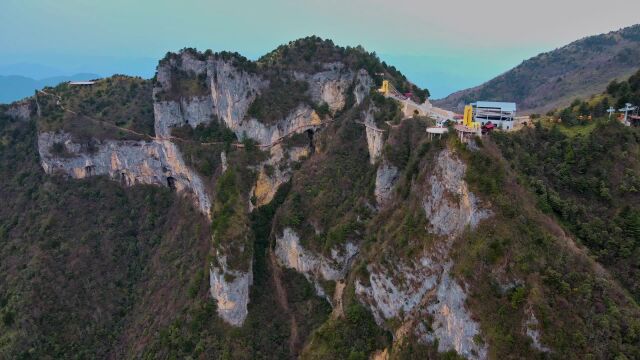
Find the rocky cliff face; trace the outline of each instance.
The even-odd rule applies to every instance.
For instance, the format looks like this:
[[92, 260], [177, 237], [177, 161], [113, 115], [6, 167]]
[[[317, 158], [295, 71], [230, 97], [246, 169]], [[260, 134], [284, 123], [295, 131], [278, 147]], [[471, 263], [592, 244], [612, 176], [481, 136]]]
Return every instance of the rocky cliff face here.
[[382, 206], [390, 200], [394, 186], [398, 178], [399, 174], [398, 168], [385, 161], [383, 161], [379, 166], [376, 172], [376, 177], [374, 194], [378, 205]]
[[195, 128], [200, 124], [206, 124], [210, 122], [214, 113], [214, 107], [211, 98], [206, 96], [196, 96], [188, 99], [183, 98], [178, 101], [158, 101], [154, 102], [154, 111], [155, 121], [154, 125], [156, 136], [163, 138], [169, 138], [171, 134], [171, 128], [185, 125], [189, 125]]
[[[396, 338], [401, 338], [411, 332], [423, 341], [432, 342], [437, 339], [439, 351], [455, 350], [464, 357], [480, 359], [486, 358], [487, 350], [485, 346], [476, 342], [474, 338], [479, 335], [479, 326], [472, 318], [465, 306], [466, 295], [464, 289], [464, 284], [460, 284], [453, 279], [450, 273], [451, 263], [448, 256], [452, 240], [468, 227], [473, 227], [491, 214], [489, 210], [483, 209], [477, 198], [469, 191], [464, 179], [465, 165], [448, 150], [444, 150], [438, 157], [429, 181], [422, 184], [425, 195], [423, 205], [430, 227], [429, 231], [443, 239], [415, 260], [389, 259], [384, 264], [371, 264], [367, 266], [369, 277], [366, 282], [356, 281], [356, 292], [362, 301], [369, 305], [377, 322], [382, 326], [387, 319], [397, 319], [401, 325], [395, 329]], [[430, 326], [425, 326], [423, 319], [432, 319]]]
[[237, 271], [228, 268], [225, 254], [218, 253], [217, 260], [218, 266], [211, 266], [210, 271], [210, 290], [211, 296], [217, 301], [217, 309], [218, 315], [228, 323], [234, 326], [241, 326], [246, 318], [248, 313], [247, 307], [249, 300], [249, 289], [253, 281], [253, 275], [251, 265], [248, 272]]
[[12, 104], [5, 110], [5, 114], [10, 117], [21, 120], [29, 120], [34, 111], [34, 106], [31, 100], [27, 99], [25, 100], [19, 101]]
[[[210, 122], [213, 115], [224, 122], [239, 138], [248, 137], [263, 145], [269, 145], [289, 134], [306, 130], [320, 125], [321, 119], [309, 106], [301, 105], [286, 117], [271, 125], [264, 124], [258, 119], [247, 117], [247, 112], [254, 99], [269, 85], [269, 81], [259, 75], [236, 68], [231, 62], [212, 57], [206, 60], [198, 60], [188, 53], [182, 53], [180, 60], [172, 59], [158, 67], [158, 87], [155, 92], [171, 90], [171, 73], [177, 71], [191, 72], [195, 75], [205, 75], [209, 86], [210, 95], [186, 100], [157, 102], [155, 106], [157, 122], [161, 129], [155, 131], [161, 135], [168, 135], [170, 127], [189, 124], [194, 127], [203, 122]], [[374, 83], [366, 71], [355, 72], [346, 68], [340, 63], [323, 64], [321, 71], [311, 74], [296, 72], [292, 74], [296, 79], [308, 82], [311, 99], [318, 105], [326, 103], [332, 112], [340, 110], [345, 106], [349, 88], [353, 88], [353, 94], [358, 104], [362, 101]]]
[[381, 156], [384, 144], [384, 130], [378, 129], [375, 123], [374, 115], [376, 111], [375, 107], [371, 106], [363, 113], [364, 122], [367, 139], [367, 143], [370, 157], [370, 163], [374, 165]]
[[186, 165], [177, 146], [168, 140], [144, 141], [124, 141], [108, 140], [98, 143], [94, 150], [83, 149], [82, 145], [74, 142], [70, 134], [62, 132], [43, 132], [38, 135], [38, 148], [43, 169], [49, 174], [62, 173], [77, 179], [100, 175], [106, 175], [126, 186], [132, 186], [138, 184], [149, 184], [169, 187], [192, 197], [196, 206], [204, 214], [208, 216], [211, 205], [211, 201], [200, 176]]
[[256, 206], [261, 206], [269, 203], [273, 198], [280, 186], [288, 181], [291, 177], [291, 163], [298, 161], [304, 157], [309, 156], [310, 152], [309, 147], [296, 147], [289, 149], [284, 149], [282, 145], [278, 144], [270, 149], [270, 157], [260, 167], [256, 184], [253, 190], [253, 194], [256, 200]]
[[334, 112], [340, 110], [345, 106], [347, 94], [346, 90], [350, 87], [353, 82], [355, 73], [345, 68], [344, 64], [340, 63], [330, 63], [324, 65], [323, 71], [311, 74], [295, 72], [294, 77], [298, 80], [306, 81], [309, 85], [309, 92], [313, 101], [318, 104], [327, 103], [329, 107], [330, 111]]
[[354, 258], [358, 253], [358, 248], [355, 244], [347, 243], [342, 249], [332, 249], [330, 258], [322, 256], [304, 248], [300, 243], [300, 238], [292, 228], [285, 228], [281, 236], [276, 237], [276, 244], [275, 253], [279, 263], [283, 266], [294, 269], [302, 274], [310, 281], [314, 283], [317, 293], [321, 296], [326, 297], [331, 303], [331, 298], [332, 294], [326, 294], [319, 282], [320, 280], [339, 281], [345, 279], [347, 273]]

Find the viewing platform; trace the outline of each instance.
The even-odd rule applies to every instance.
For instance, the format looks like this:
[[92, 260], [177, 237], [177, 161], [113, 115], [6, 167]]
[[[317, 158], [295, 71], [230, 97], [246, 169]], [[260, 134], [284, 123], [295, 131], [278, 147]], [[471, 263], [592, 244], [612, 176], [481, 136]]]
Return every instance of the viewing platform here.
[[441, 126], [438, 126], [434, 127], [429, 127], [425, 130], [428, 134], [429, 140], [432, 140], [435, 135], [438, 135], [439, 138], [441, 138], [443, 134], [448, 133], [448, 128]]

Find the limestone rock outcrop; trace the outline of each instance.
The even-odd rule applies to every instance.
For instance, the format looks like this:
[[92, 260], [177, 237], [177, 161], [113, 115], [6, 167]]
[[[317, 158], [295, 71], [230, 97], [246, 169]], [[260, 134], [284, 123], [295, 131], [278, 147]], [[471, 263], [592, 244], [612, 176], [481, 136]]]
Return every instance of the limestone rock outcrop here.
[[378, 206], [383, 206], [390, 200], [394, 186], [398, 178], [399, 174], [398, 168], [392, 165], [386, 161], [383, 161], [379, 166], [376, 172], [376, 177], [374, 193]]
[[368, 96], [371, 90], [375, 85], [372, 78], [366, 70], [362, 69], [357, 72], [354, 86], [353, 93], [355, 97], [356, 104], [359, 105], [362, 103], [366, 96]]
[[179, 127], [185, 125], [189, 125], [195, 128], [200, 124], [206, 124], [210, 122], [214, 114], [212, 101], [210, 97], [202, 96], [198, 96], [187, 99], [183, 98], [178, 101], [158, 101], [154, 102], [154, 113], [155, 121], [154, 125], [155, 131], [157, 137], [166, 138], [170, 137], [172, 127]]
[[278, 144], [270, 149], [270, 157], [260, 167], [256, 184], [252, 191], [256, 201], [255, 205], [260, 206], [268, 204], [273, 198], [280, 186], [288, 181], [291, 177], [291, 163], [298, 161], [302, 158], [308, 156], [310, 152], [308, 147], [296, 147], [289, 149], [284, 149], [282, 145]]
[[375, 107], [369, 107], [363, 114], [365, 128], [367, 140], [367, 144], [369, 152], [370, 163], [375, 164], [382, 154], [384, 143], [384, 132], [380, 129], [378, 129], [375, 120], [374, 115], [376, 110]]
[[73, 140], [71, 134], [60, 132], [43, 132], [38, 135], [38, 148], [43, 169], [47, 174], [62, 173], [74, 178], [79, 179], [99, 175], [106, 175], [128, 187], [138, 184], [149, 184], [168, 187], [192, 196], [197, 207], [204, 214], [209, 216], [211, 201], [200, 176], [186, 165], [177, 146], [168, 140], [144, 141], [130, 141], [106, 140], [97, 144], [95, 151], [89, 151]]
[[316, 290], [318, 294], [325, 297], [329, 300], [332, 294], [326, 294], [319, 282], [321, 280], [339, 281], [345, 278], [352, 261], [359, 251], [358, 247], [352, 243], [346, 243], [343, 248], [339, 249], [335, 248], [331, 250], [331, 255], [329, 258], [313, 252], [305, 248], [301, 245], [299, 236], [292, 228], [285, 228], [281, 236], [276, 237], [275, 255], [282, 266], [293, 269], [301, 273], [310, 281], [314, 283]]
[[24, 99], [26, 100], [18, 101], [13, 103], [5, 110], [5, 114], [10, 117], [16, 119], [25, 121], [30, 119], [34, 111], [34, 107], [32, 101], [29, 99]]
[[253, 275], [251, 265], [247, 272], [243, 272], [229, 269], [227, 265], [226, 256], [222, 254], [218, 254], [217, 259], [218, 266], [211, 266], [210, 271], [210, 291], [211, 295], [217, 302], [217, 311], [219, 316], [225, 321], [231, 325], [236, 326], [241, 326], [246, 318], [248, 313], [247, 307], [249, 302], [249, 288], [253, 281]]
[[[268, 89], [269, 81], [256, 74], [238, 68], [230, 61], [211, 57], [205, 60], [196, 59], [192, 54], [186, 52], [159, 65], [157, 79], [159, 85], [154, 92], [169, 91], [173, 85], [171, 74], [177, 70], [206, 76], [209, 94], [188, 99], [158, 101], [153, 105], [156, 116], [156, 133], [160, 136], [168, 136], [172, 127], [188, 124], [194, 127], [201, 123], [208, 123], [214, 118], [220, 119], [240, 138], [248, 137], [263, 145], [270, 145], [288, 134], [304, 131], [319, 125], [322, 121], [311, 107], [302, 104], [286, 117], [273, 124], [265, 124], [258, 119], [251, 118], [247, 114], [249, 107], [255, 98]], [[367, 71], [353, 72], [340, 63], [324, 64], [322, 70], [313, 74], [293, 72], [296, 79], [308, 82], [310, 97], [318, 106], [325, 102], [333, 113], [340, 110], [345, 106], [349, 88], [354, 87], [353, 92], [357, 103], [361, 102], [374, 84]]]
[[430, 196], [425, 197], [423, 201], [423, 207], [427, 218], [431, 226], [431, 231], [437, 234], [452, 237], [456, 236], [463, 232], [467, 226], [475, 227], [481, 220], [491, 215], [490, 210], [480, 208], [479, 200], [469, 189], [464, 179], [466, 167], [464, 163], [456, 157], [448, 150], [443, 150], [436, 160], [435, 173], [431, 175], [427, 186], [430, 186]]
[[[370, 307], [378, 324], [383, 325], [387, 319], [397, 319], [401, 325], [395, 329], [397, 339], [411, 332], [424, 342], [438, 341], [438, 351], [454, 350], [465, 357], [473, 359], [484, 359], [487, 355], [486, 345], [477, 343], [475, 339], [479, 334], [479, 324], [474, 321], [465, 305], [466, 294], [463, 285], [451, 277], [449, 253], [452, 241], [468, 227], [474, 228], [481, 220], [491, 216], [491, 212], [483, 207], [479, 200], [469, 190], [464, 180], [466, 165], [448, 150], [443, 150], [438, 157], [431, 176], [422, 186], [425, 195], [422, 203], [430, 226], [429, 231], [442, 239], [414, 260], [393, 259], [382, 264], [371, 264], [367, 266], [369, 277], [364, 281], [356, 280], [356, 293], [362, 301]], [[428, 328], [422, 320], [428, 318], [434, 319]]]
[[293, 76], [298, 80], [302, 80], [309, 83], [309, 91], [312, 101], [318, 104], [326, 103], [331, 111], [334, 112], [342, 109], [346, 103], [346, 99], [348, 95], [346, 91], [353, 82], [355, 77], [355, 73], [347, 68], [341, 63], [329, 63], [324, 65], [322, 71], [311, 74], [296, 72]]

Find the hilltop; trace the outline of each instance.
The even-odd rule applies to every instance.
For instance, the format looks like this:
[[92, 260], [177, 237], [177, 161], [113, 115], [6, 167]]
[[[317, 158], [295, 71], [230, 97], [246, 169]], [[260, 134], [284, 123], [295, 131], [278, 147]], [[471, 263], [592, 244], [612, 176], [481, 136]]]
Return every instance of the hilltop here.
[[465, 103], [478, 100], [515, 101], [521, 111], [528, 113], [545, 113], [550, 110], [568, 105], [576, 98], [602, 92], [613, 79], [625, 79], [640, 67], [640, 25], [634, 25], [620, 30], [581, 39], [555, 50], [540, 54], [523, 62], [514, 68], [479, 86], [456, 92], [443, 99], [433, 101], [435, 105], [453, 110], [460, 111]]

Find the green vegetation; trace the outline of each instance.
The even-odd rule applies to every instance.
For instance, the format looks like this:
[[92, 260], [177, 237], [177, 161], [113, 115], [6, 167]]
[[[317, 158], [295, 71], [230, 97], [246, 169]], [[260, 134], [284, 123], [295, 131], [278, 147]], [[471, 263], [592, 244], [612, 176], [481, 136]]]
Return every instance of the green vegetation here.
[[[146, 139], [150, 136], [154, 136], [154, 121], [152, 95], [152, 82], [138, 78], [118, 75], [98, 81], [94, 84], [89, 86], [72, 86], [66, 83], [61, 84], [53, 88], [45, 88], [44, 91], [53, 95], [38, 93], [38, 101], [41, 107], [42, 118], [38, 122], [39, 131], [53, 131], [61, 129], [72, 134], [78, 142], [86, 144], [96, 139], [130, 139], [135, 140]], [[59, 105], [57, 95], [61, 98]], [[131, 130], [131, 132], [119, 128]]]
[[376, 109], [376, 113], [374, 114], [374, 118], [376, 125], [380, 128], [387, 127], [386, 121], [394, 125], [398, 125], [402, 120], [404, 116], [397, 101], [393, 99], [384, 97], [383, 95], [377, 92], [373, 92], [371, 95], [371, 101]]
[[423, 102], [430, 95], [428, 89], [421, 89], [409, 82], [405, 76], [398, 71], [395, 67], [388, 65], [380, 60], [375, 53], [370, 53], [360, 46], [352, 47], [341, 47], [336, 45], [330, 40], [325, 40], [316, 36], [311, 36], [293, 41], [286, 45], [282, 45], [273, 51], [263, 56], [257, 61], [260, 67], [273, 69], [305, 72], [310, 73], [322, 70], [321, 64], [327, 64], [339, 62], [344, 64], [348, 68], [355, 71], [365, 68], [371, 77], [375, 79], [378, 86], [381, 85], [382, 79], [376, 74], [383, 73], [385, 78], [391, 81], [398, 91], [403, 93], [412, 92], [418, 102]]
[[316, 135], [316, 146], [324, 150], [301, 164], [300, 169], [293, 174], [291, 193], [283, 205], [276, 219], [277, 231], [281, 232], [284, 227], [292, 227], [301, 235], [303, 245], [323, 253], [328, 253], [333, 246], [342, 244], [350, 240], [357, 240], [366, 220], [370, 217], [371, 210], [365, 204], [371, 203], [376, 170], [369, 163], [365, 133], [362, 126], [353, 121], [360, 116], [361, 109], [354, 108], [341, 116], [332, 124]]
[[[474, 192], [494, 204], [495, 214], [473, 231], [469, 231], [453, 245], [454, 271], [470, 285], [469, 305], [474, 313], [479, 315], [482, 331], [489, 343], [490, 357], [498, 357], [502, 354], [509, 354], [515, 358], [533, 358], [537, 356], [529, 350], [530, 339], [520, 331], [529, 311], [533, 311], [538, 318], [543, 343], [552, 346], [555, 355], [571, 359], [598, 358], [616, 356], [637, 357], [640, 350], [637, 346], [640, 311], [635, 303], [621, 291], [616, 283], [597, 271], [589, 258], [572, 244], [559, 228], [536, 208], [530, 194], [524, 192], [512, 174], [506, 171], [506, 165], [500, 158], [498, 151], [493, 144], [486, 144], [483, 151], [469, 152], [461, 148], [460, 154], [466, 159], [469, 166], [466, 178]], [[543, 147], [537, 146], [535, 152], [521, 152], [526, 156], [541, 154]]]
[[[640, 208], [640, 131], [602, 120], [584, 121], [585, 116], [601, 117], [604, 106], [632, 98], [637, 92], [638, 74], [625, 83], [612, 83], [607, 93], [570, 106], [559, 125], [551, 123], [513, 133], [496, 133], [477, 141], [477, 151], [471, 151], [454, 137], [427, 141], [423, 131], [433, 120], [416, 117], [402, 121], [398, 104], [375, 93], [358, 107], [352, 101], [312, 138], [316, 152], [293, 165], [292, 181], [281, 186], [271, 203], [247, 212], [258, 166], [268, 156], [253, 140], [241, 135], [242, 147], [236, 146], [237, 136], [218, 119], [194, 128], [184, 126], [171, 131], [188, 165], [200, 173], [212, 199], [211, 224], [187, 200], [166, 189], [148, 186], [123, 187], [100, 176], [81, 181], [45, 175], [38, 163], [35, 122], [12, 121], [0, 112], [0, 307], [0, 358], [206, 358], [237, 359], [300, 358], [310, 359], [369, 359], [374, 351], [388, 349], [391, 359], [460, 359], [456, 352], [437, 353], [438, 343], [421, 344], [414, 334], [392, 345], [391, 334], [377, 326], [371, 313], [355, 296], [354, 280], [368, 281], [367, 264], [389, 265], [391, 259], [412, 261], [442, 247], [443, 238], [430, 233], [424, 207], [436, 158], [446, 147], [467, 164], [465, 182], [494, 214], [452, 242], [452, 274], [468, 294], [465, 304], [482, 329], [475, 341], [487, 341], [490, 358], [640, 359]], [[226, 59], [247, 71], [262, 74], [271, 84], [252, 104], [248, 114], [270, 123], [282, 118], [301, 103], [311, 106], [322, 117], [330, 115], [328, 104], [311, 105], [305, 84], [284, 73], [323, 71], [326, 64], [342, 60], [350, 70], [365, 68], [373, 75], [382, 71], [400, 91], [411, 91], [419, 97], [428, 95], [413, 87], [400, 73], [360, 48], [339, 48], [329, 41], [311, 37], [282, 46], [254, 63], [236, 54], [182, 50], [199, 60]], [[61, 105], [81, 115], [64, 112], [54, 97], [38, 96], [43, 114], [41, 130], [68, 130], [90, 150], [96, 139], [143, 139], [153, 135], [151, 88], [149, 81], [116, 76], [90, 87], [74, 88], [64, 85], [48, 90], [61, 96]], [[324, 255], [349, 241], [361, 246], [342, 298], [344, 314], [334, 313], [326, 300], [315, 295], [315, 286], [299, 273], [277, 266], [272, 243], [286, 226], [296, 230], [305, 248]], [[216, 316], [216, 304], [209, 295], [208, 273], [220, 249], [232, 270], [253, 271], [248, 317], [240, 328], [231, 327]], [[377, 209], [374, 197], [376, 166], [371, 165], [361, 113], [372, 104], [378, 109], [374, 122], [387, 131], [383, 159], [400, 170], [391, 202]], [[207, 94], [206, 77], [177, 72], [173, 89], [158, 98], [171, 99]], [[553, 350], [546, 354], [535, 350], [524, 326], [540, 331], [541, 343]], [[284, 140], [284, 148], [309, 145], [310, 137], [302, 133]], [[586, 46], [608, 48], [616, 39], [592, 38]], [[319, 285], [329, 294], [336, 292], [336, 282], [319, 280]], [[400, 319], [390, 319], [384, 327], [395, 331]], [[52, 152], [66, 157], [64, 146], [53, 145]], [[222, 173], [221, 152], [225, 152], [229, 167]], [[430, 328], [433, 319], [426, 315], [421, 324]], [[164, 61], [182, 61], [170, 53]], [[141, 132], [137, 136], [114, 126]], [[273, 175], [275, 168], [268, 165], [264, 172]]]
[[344, 317], [333, 318], [324, 323], [318, 330], [313, 333], [308, 345], [302, 354], [300, 359], [337, 359], [364, 360], [369, 359], [372, 352], [380, 350], [389, 345], [390, 341], [390, 336], [377, 327], [371, 314], [355, 297], [354, 290], [349, 288], [344, 300]]
[[400, 170], [404, 170], [409, 163], [412, 154], [414, 154], [416, 149], [424, 144], [424, 146], [428, 146], [424, 135], [428, 122], [422, 119], [416, 118], [404, 120], [396, 129], [390, 133], [385, 145], [383, 152], [386, 159]]
[[[242, 328], [232, 328], [221, 321], [215, 313], [215, 307], [209, 298], [201, 292], [196, 301], [179, 311], [174, 320], [159, 331], [159, 335], [153, 337], [152, 341], [145, 347], [143, 357], [150, 358], [191, 358], [203, 357], [221, 359], [281, 359], [294, 357], [291, 351], [298, 352], [310, 333], [327, 319], [330, 309], [326, 301], [316, 296], [312, 285], [300, 274], [288, 270], [283, 273], [282, 280], [288, 296], [287, 300], [290, 314], [284, 312], [275, 297], [272, 282], [273, 272], [268, 262], [269, 237], [273, 216], [286, 197], [289, 187], [285, 184], [277, 193], [272, 202], [251, 213], [250, 217], [251, 229], [255, 237], [253, 257], [254, 273], [253, 284], [250, 289], [249, 314]], [[287, 345], [290, 335], [290, 320], [289, 316], [294, 316], [297, 323], [298, 336], [301, 343], [291, 350]]]
[[[196, 358], [202, 356], [225, 359], [254, 359], [287, 358], [292, 355], [286, 343], [291, 331], [289, 319], [274, 298], [267, 254], [272, 219], [278, 206], [284, 201], [288, 187], [284, 185], [271, 204], [260, 208], [242, 220], [255, 244], [247, 249], [249, 256], [253, 253], [254, 281], [250, 295], [250, 314], [242, 328], [234, 329], [223, 323], [216, 315], [216, 307], [209, 294], [208, 281], [209, 264], [212, 260], [211, 235], [207, 222], [189, 203], [166, 189], [149, 186], [126, 188], [102, 177], [79, 181], [45, 175], [38, 162], [35, 123], [11, 120], [0, 114], [0, 197], [4, 206], [0, 209], [0, 334], [0, 357], [16, 359], [45, 358]], [[294, 350], [298, 351], [310, 333], [327, 319], [330, 309], [326, 301], [316, 296], [313, 287], [303, 276], [292, 271], [285, 271], [282, 280], [288, 295], [288, 307], [297, 321], [299, 342]], [[212, 230], [228, 234], [234, 232], [234, 200], [247, 193], [245, 173], [230, 169], [219, 183], [217, 201], [232, 212], [226, 221], [218, 221]], [[230, 163], [241, 163], [250, 157], [242, 149], [231, 153]]]
[[209, 49], [203, 52], [199, 52], [196, 48], [182, 48], [178, 53], [171, 52], [167, 52], [165, 56], [159, 61], [159, 65], [165, 65], [169, 63], [173, 63], [178, 66], [181, 65], [182, 59], [181, 55], [186, 53], [196, 60], [202, 61], [206, 61], [209, 59], [229, 61], [236, 67], [247, 72], [254, 73], [257, 71], [257, 66], [256, 62], [250, 60], [236, 52], [223, 51], [214, 53], [213, 51]]
[[284, 79], [280, 76], [271, 80], [268, 88], [263, 91], [250, 105], [247, 115], [257, 119], [268, 124], [272, 124], [287, 117], [295, 108], [302, 104], [313, 105], [309, 96], [307, 93], [308, 83], [303, 81], [299, 81], [288, 78]]
[[511, 135], [495, 134], [495, 138], [507, 160], [521, 174], [522, 180], [536, 195], [539, 209], [555, 216], [579, 241], [590, 249], [592, 254], [634, 295], [636, 301], [640, 300], [640, 264], [637, 260], [640, 255], [640, 239], [635, 230], [638, 212], [640, 181], [640, 133], [637, 129], [625, 127], [617, 122], [598, 122], [591, 133], [585, 136], [568, 137], [556, 127], [548, 129], [539, 126], [534, 129], [527, 129]]
[[231, 144], [237, 141], [235, 133], [228, 128], [219, 119], [215, 118], [207, 124], [199, 124], [195, 129], [188, 125], [172, 129], [171, 135], [175, 137], [185, 160], [187, 164], [196, 170], [206, 178], [212, 177], [217, 169], [221, 166], [221, 152], [230, 153], [233, 149]]
[[248, 202], [246, 195], [248, 191], [242, 191], [248, 188], [240, 186], [242, 179], [235, 168], [230, 168], [217, 179], [215, 193], [216, 197], [211, 210], [212, 216], [212, 234], [215, 247], [225, 249], [221, 252], [227, 256], [227, 262], [230, 269], [248, 272], [251, 261], [253, 249], [251, 245], [253, 241], [249, 226], [249, 221], [245, 206]]
[[602, 119], [609, 116], [607, 109], [612, 106], [616, 111], [625, 106], [625, 103], [640, 104], [640, 69], [626, 81], [619, 82], [615, 79], [608, 85], [606, 91], [601, 94], [593, 96], [587, 101], [579, 99], [574, 100], [571, 105], [559, 111], [549, 113], [561, 119], [563, 124], [567, 126], [584, 125], [591, 123], [593, 119]]
[[441, 353], [437, 352], [437, 343], [430, 345], [423, 344], [413, 336], [409, 336], [407, 340], [393, 348], [389, 358], [392, 360], [417, 359], [431, 359], [454, 360], [464, 360], [465, 358], [459, 355], [454, 351], [449, 351]]
[[206, 73], [198, 74], [191, 72], [181, 71], [176, 69], [172, 69], [171, 74], [171, 87], [172, 88], [158, 91], [155, 96], [156, 100], [161, 101], [170, 101], [168, 100], [178, 101], [183, 98], [187, 99], [195, 97], [201, 97], [210, 94], [210, 91]]
[[[142, 185], [126, 190], [116, 183], [100, 177], [79, 182], [45, 175], [40, 166], [37, 153], [35, 122], [11, 121], [0, 114], [0, 197], [3, 205], [0, 209], [0, 328], [0, 358], [14, 359], [65, 358], [105, 358], [112, 354], [117, 357], [142, 343], [142, 328], [153, 334], [159, 324], [176, 315], [175, 308], [188, 301], [187, 290], [189, 277], [205, 264], [209, 237], [205, 221], [189, 203], [178, 199], [167, 189]], [[206, 297], [206, 286], [198, 292], [198, 297]]]
[[617, 80], [612, 81], [607, 88], [606, 93], [611, 96], [617, 99], [615, 106], [619, 108], [624, 107], [625, 103], [629, 102], [633, 104], [640, 104], [640, 69], [626, 81], [620, 82], [615, 81]]

